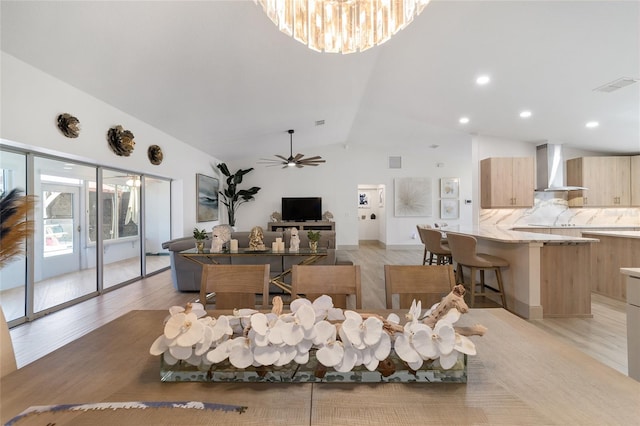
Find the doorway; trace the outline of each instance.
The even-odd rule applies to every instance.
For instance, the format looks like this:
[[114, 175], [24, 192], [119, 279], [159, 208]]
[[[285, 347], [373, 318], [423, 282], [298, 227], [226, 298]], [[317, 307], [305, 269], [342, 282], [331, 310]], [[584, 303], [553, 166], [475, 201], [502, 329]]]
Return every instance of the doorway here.
[[386, 192], [384, 184], [358, 184], [358, 210], [357, 214], [358, 220], [358, 239], [360, 244], [383, 244], [386, 242], [385, 233], [385, 222], [386, 218], [385, 197]]

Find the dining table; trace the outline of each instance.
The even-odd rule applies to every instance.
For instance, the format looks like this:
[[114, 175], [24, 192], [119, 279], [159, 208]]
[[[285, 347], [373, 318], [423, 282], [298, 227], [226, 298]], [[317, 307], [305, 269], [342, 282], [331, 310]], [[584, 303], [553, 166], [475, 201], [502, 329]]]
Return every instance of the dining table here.
[[[4, 425], [200, 425], [209, 424], [232, 425], [409, 425], [444, 424], [627, 425], [636, 424], [640, 418], [640, 383], [592, 358], [517, 316], [501, 308], [488, 309], [470, 309], [455, 325], [468, 326], [480, 324], [488, 328], [484, 336], [471, 336], [478, 354], [468, 357], [467, 383], [332, 383], [162, 382], [160, 375], [160, 357], [150, 355], [150, 346], [161, 333], [169, 310], [133, 310], [36, 361], [5, 376], [0, 380], [0, 416]], [[209, 311], [210, 315], [230, 314], [230, 311]], [[361, 311], [386, 315], [392, 311]], [[404, 311], [396, 310], [399, 316], [404, 319]]]

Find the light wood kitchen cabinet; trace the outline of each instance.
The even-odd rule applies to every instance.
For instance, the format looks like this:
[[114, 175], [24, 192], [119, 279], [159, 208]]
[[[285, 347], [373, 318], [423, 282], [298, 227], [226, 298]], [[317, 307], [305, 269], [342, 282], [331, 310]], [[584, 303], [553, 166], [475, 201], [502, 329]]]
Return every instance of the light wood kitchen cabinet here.
[[569, 207], [628, 207], [631, 203], [630, 189], [631, 185], [631, 161], [629, 156], [617, 156], [613, 157], [583, 157], [567, 160], [567, 185], [586, 187], [587, 190], [569, 191], [568, 200]]
[[481, 160], [481, 208], [506, 208], [529, 207], [533, 206], [534, 200], [534, 162], [533, 157], [518, 157], [498, 158], [494, 157]]
[[640, 206], [640, 155], [637, 155], [630, 158], [631, 166], [631, 174], [630, 172], [631, 180], [631, 206]]

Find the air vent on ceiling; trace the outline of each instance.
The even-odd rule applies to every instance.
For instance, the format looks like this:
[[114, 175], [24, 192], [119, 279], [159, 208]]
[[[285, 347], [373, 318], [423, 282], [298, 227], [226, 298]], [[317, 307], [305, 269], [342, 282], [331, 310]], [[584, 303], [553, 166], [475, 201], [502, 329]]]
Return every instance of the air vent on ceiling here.
[[315, 126], [321, 126], [325, 124], [325, 120], [319, 120], [315, 121]]
[[609, 93], [635, 83], [639, 80], [628, 77], [622, 77], [599, 87], [593, 89], [594, 91], [603, 92]]
[[400, 169], [401, 167], [401, 157], [399, 156], [390, 156], [389, 159], [389, 168], [392, 169]]

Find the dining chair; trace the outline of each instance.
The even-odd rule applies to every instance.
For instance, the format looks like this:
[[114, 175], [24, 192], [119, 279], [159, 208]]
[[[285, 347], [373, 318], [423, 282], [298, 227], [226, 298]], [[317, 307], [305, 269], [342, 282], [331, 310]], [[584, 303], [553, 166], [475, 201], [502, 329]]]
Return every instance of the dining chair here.
[[[452, 254], [453, 259], [457, 265], [456, 271], [457, 280], [464, 284], [464, 275], [463, 266], [470, 269], [470, 282], [469, 286], [470, 294], [470, 301], [469, 306], [474, 308], [475, 296], [485, 296], [490, 293], [485, 290], [490, 289], [492, 293], [501, 297], [502, 307], [507, 308], [501, 269], [509, 266], [509, 262], [503, 258], [483, 253], [477, 253], [477, 239], [470, 235], [447, 232], [447, 238]], [[485, 270], [494, 270], [497, 283], [497, 289], [485, 284]], [[476, 272], [480, 271], [480, 282], [476, 284]], [[481, 291], [476, 291], [479, 284]]]
[[200, 302], [204, 305], [211, 304], [206, 297], [211, 293], [215, 293], [215, 309], [252, 308], [256, 307], [256, 294], [262, 295], [262, 308], [267, 308], [269, 304], [269, 286], [270, 264], [247, 265], [207, 264], [203, 266], [200, 293]]
[[1, 307], [0, 308], [0, 377], [2, 377], [16, 370], [17, 370], [17, 365], [13, 346], [7, 322]]
[[433, 265], [434, 255], [436, 258], [436, 264], [439, 265], [448, 263], [451, 264], [452, 260], [451, 251], [447, 244], [443, 240], [443, 235], [439, 230], [433, 229], [422, 229], [421, 231], [424, 236], [425, 241], [425, 249], [429, 251], [429, 265]]
[[426, 235], [424, 231], [424, 230], [429, 229], [432, 227], [429, 225], [417, 225], [416, 227], [421, 241], [424, 246], [423, 259], [423, 264], [424, 266], [427, 262], [427, 258], [429, 253], [427, 246]]
[[359, 265], [292, 265], [292, 284], [291, 299], [293, 300], [301, 294], [305, 295], [306, 298], [312, 301], [323, 294], [331, 296], [335, 307], [347, 308], [347, 295], [355, 295], [355, 309], [361, 309], [361, 277]]
[[438, 302], [452, 290], [456, 283], [453, 265], [384, 265], [386, 298], [386, 309], [393, 309], [393, 295], [399, 294], [399, 309], [409, 308], [413, 300], [421, 300], [423, 308], [427, 308]]

